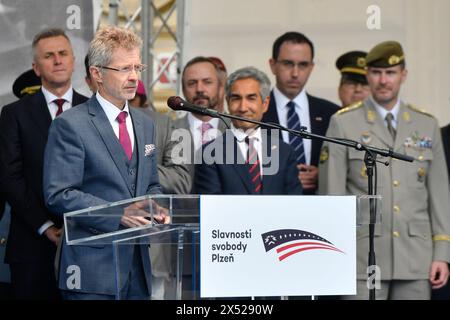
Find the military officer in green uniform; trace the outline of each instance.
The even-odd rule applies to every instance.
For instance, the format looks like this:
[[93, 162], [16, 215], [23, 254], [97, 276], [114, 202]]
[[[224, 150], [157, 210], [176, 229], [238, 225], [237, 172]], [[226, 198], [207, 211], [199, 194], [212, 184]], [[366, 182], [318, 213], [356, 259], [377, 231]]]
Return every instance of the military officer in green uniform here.
[[[449, 183], [442, 142], [438, 124], [433, 116], [399, 99], [400, 88], [407, 76], [404, 53], [400, 43], [391, 41], [378, 44], [369, 52], [366, 58], [368, 83], [372, 94], [365, 100], [341, 110], [331, 118], [327, 136], [356, 140], [369, 145], [386, 149], [391, 148], [396, 152], [408, 155], [415, 159], [413, 163], [391, 160], [389, 166], [377, 165], [378, 185], [376, 193], [382, 195], [382, 222], [375, 227], [375, 241], [376, 263], [380, 271], [380, 289], [376, 290], [376, 299], [430, 299], [431, 288], [440, 288], [447, 282], [449, 274], [447, 262], [450, 262], [450, 244]], [[361, 195], [368, 194], [367, 177], [364, 162], [364, 152], [328, 143], [323, 146], [320, 161], [319, 179], [320, 193], [326, 195]], [[357, 227], [357, 296], [347, 298], [368, 299], [369, 294], [367, 277], [368, 249], [368, 225]], [[378, 158], [384, 161], [391, 159]]]
[[343, 54], [336, 61], [336, 68], [341, 72], [341, 78], [338, 90], [339, 98], [341, 101], [342, 107], [349, 106], [349, 105], [363, 100], [369, 96], [370, 92], [366, 77], [367, 72], [365, 67], [366, 65], [365, 60], [367, 53], [363, 51], [351, 51]]

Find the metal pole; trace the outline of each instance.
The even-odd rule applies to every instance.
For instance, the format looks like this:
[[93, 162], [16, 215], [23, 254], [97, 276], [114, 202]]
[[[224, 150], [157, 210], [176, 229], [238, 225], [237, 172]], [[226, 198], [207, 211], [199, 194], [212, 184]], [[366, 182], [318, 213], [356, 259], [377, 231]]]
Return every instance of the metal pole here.
[[150, 17], [150, 7], [149, 0], [142, 0], [142, 9], [140, 18], [141, 24], [141, 32], [143, 41], [142, 58], [143, 64], [149, 65], [147, 71], [142, 74], [142, 81], [146, 89], [148, 100], [149, 102], [153, 102], [153, 94], [149, 89], [149, 85], [152, 81], [153, 69], [153, 61], [150, 56], [150, 40], [151, 25], [153, 21]]
[[110, 0], [109, 3], [109, 12], [108, 21], [110, 25], [118, 25], [118, 14], [119, 0]]

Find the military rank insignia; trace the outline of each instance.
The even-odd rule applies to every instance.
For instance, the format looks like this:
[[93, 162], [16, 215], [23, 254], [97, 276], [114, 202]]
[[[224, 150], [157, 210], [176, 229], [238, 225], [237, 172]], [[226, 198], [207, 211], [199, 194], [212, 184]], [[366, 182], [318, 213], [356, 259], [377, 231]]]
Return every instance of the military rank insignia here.
[[367, 173], [367, 169], [364, 163], [363, 162], [360, 173], [361, 177], [366, 179], [368, 178]]
[[363, 132], [361, 135], [361, 142], [364, 144], [368, 144], [370, 143], [372, 139], [370, 133], [371, 132]]
[[432, 147], [432, 139], [429, 137], [420, 137], [418, 131], [414, 131], [410, 136], [405, 139], [404, 146], [407, 147], [412, 148], [419, 151], [422, 150], [427, 149], [431, 149]]
[[325, 163], [328, 159], [329, 157], [329, 153], [328, 146], [324, 146], [321, 151], [320, 158], [320, 164], [321, 164]]
[[405, 112], [407, 111], [403, 112], [402, 116], [404, 121], [406, 122], [410, 122], [411, 118], [410, 120], [410, 116], [409, 112]]

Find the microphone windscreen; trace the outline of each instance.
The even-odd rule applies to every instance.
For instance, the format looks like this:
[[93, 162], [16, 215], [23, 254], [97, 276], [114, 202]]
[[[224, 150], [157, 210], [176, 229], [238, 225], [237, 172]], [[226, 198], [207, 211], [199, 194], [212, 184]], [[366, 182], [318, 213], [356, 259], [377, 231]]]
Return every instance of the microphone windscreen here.
[[178, 96], [172, 96], [168, 98], [167, 103], [167, 104], [171, 109], [176, 110], [182, 110], [183, 99]]

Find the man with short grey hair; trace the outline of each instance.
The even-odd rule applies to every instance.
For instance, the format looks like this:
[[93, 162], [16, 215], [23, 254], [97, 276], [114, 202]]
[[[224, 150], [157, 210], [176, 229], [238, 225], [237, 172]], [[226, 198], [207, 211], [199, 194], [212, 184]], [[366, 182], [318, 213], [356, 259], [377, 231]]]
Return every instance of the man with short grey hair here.
[[[132, 198], [148, 194], [161, 193], [157, 169], [157, 153], [155, 145], [155, 126], [152, 119], [140, 112], [129, 107], [128, 100], [132, 99], [136, 92], [139, 75], [146, 67], [141, 62], [141, 39], [131, 31], [116, 27], [107, 27], [99, 31], [91, 42], [89, 50], [90, 73], [98, 88], [98, 92], [85, 103], [61, 116], [51, 126], [45, 154], [44, 177], [44, 195], [47, 206], [54, 213], [62, 216], [63, 213]], [[149, 299], [151, 292], [151, 277], [150, 262], [146, 245], [125, 248], [120, 254], [125, 267], [120, 269], [120, 278], [125, 280], [116, 287], [114, 264], [112, 245], [96, 247], [86, 246], [70, 246], [64, 240], [61, 254], [59, 278], [59, 285], [65, 299], [92, 299], [113, 300], [118, 289], [123, 299]], [[107, 223], [95, 219], [91, 220], [80, 230], [86, 237], [101, 233], [106, 233], [128, 228], [146, 225], [150, 223], [144, 216], [136, 217], [126, 210], [124, 215]], [[72, 266], [79, 267], [79, 284], [75, 286], [71, 284]], [[167, 222], [166, 217], [156, 219], [161, 223]]]
[[[61, 236], [62, 218], [52, 214], [45, 206], [42, 185], [42, 171], [44, 159], [44, 150], [47, 140], [48, 131], [51, 121], [67, 110], [88, 99], [73, 90], [71, 80], [74, 68], [74, 59], [73, 50], [69, 39], [63, 30], [54, 28], [43, 30], [36, 35], [32, 43], [33, 59], [32, 65], [35, 73], [40, 79], [42, 86], [36, 93], [27, 95], [21, 99], [3, 108], [0, 118], [1, 187], [11, 208], [11, 220], [9, 236], [7, 243], [5, 260], [10, 264], [13, 299], [39, 299], [50, 300], [59, 298], [54, 272], [54, 261], [57, 245]], [[23, 89], [31, 85], [25, 82]]]
[[[194, 183], [195, 192], [201, 194], [301, 194], [302, 190], [297, 176], [295, 156], [290, 146], [281, 141], [277, 134], [273, 136], [268, 131], [252, 123], [233, 119], [231, 129], [206, 146], [205, 151], [212, 150], [210, 155], [212, 162], [206, 160], [207, 154], [204, 154], [204, 160], [202, 164], [196, 165]], [[253, 67], [246, 67], [236, 71], [229, 76], [225, 89], [228, 106], [231, 115], [247, 118], [256, 121], [261, 121], [263, 114], [268, 109], [270, 89], [270, 80], [263, 72]]]

